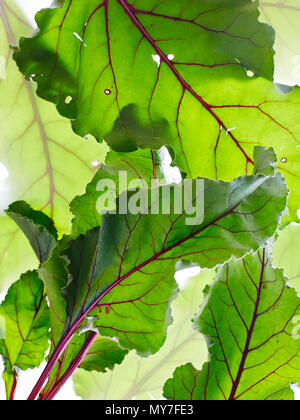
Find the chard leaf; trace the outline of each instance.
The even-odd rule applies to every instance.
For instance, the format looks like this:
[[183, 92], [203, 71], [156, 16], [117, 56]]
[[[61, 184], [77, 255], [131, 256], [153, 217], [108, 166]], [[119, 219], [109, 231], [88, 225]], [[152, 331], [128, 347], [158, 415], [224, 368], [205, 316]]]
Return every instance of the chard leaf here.
[[265, 174], [266, 175], [273, 176], [276, 172], [275, 165], [276, 167], [277, 161], [277, 157], [275, 153], [273, 148], [266, 149], [258, 146], [259, 147], [255, 147], [254, 152], [254, 174], [261, 173]]
[[58, 255], [58, 249], [55, 249], [51, 255], [48, 261], [41, 265], [39, 269], [39, 275], [45, 286], [50, 305], [51, 333], [51, 340], [52, 348], [55, 348], [61, 336], [66, 319], [66, 303], [63, 294], [63, 290], [66, 286], [69, 278], [65, 260]]
[[[0, 166], [5, 179], [0, 182], [0, 291], [4, 290], [25, 272], [38, 267], [38, 262], [35, 255], [23, 234], [11, 219], [2, 213], [12, 201], [25, 200], [36, 209], [41, 209], [54, 220], [59, 236], [70, 231], [71, 223], [71, 215], [69, 211], [69, 202], [77, 195], [82, 193], [95, 172], [92, 162], [96, 161], [103, 162], [107, 149], [93, 141], [89, 142], [73, 134], [68, 122], [59, 116], [54, 106], [39, 99], [35, 93], [35, 85], [30, 81], [25, 81], [12, 58], [13, 51], [10, 46], [16, 44], [20, 35], [30, 35], [33, 30], [27, 22], [13, 0], [0, 2], [0, 124], [1, 128], [0, 145]], [[76, 173], [76, 182], [73, 181]]]
[[286, 227], [286, 228], [279, 232], [279, 236], [274, 246], [274, 265], [279, 268], [283, 268], [285, 273], [289, 280], [289, 284], [295, 288], [300, 296], [300, 263], [299, 259], [300, 239], [300, 224], [292, 223]]
[[[169, 310], [169, 303], [176, 289], [173, 277], [176, 262], [182, 260], [191, 260], [202, 267], [211, 268], [228, 260], [233, 256], [241, 257], [251, 250], [256, 250], [266, 242], [275, 232], [279, 218], [285, 208], [287, 192], [281, 174], [274, 177], [266, 177], [262, 175], [248, 176], [236, 179], [231, 183], [204, 180], [204, 204], [204, 218], [198, 225], [192, 226], [186, 224], [187, 214], [183, 211], [179, 214], [175, 214], [174, 198], [177, 194], [171, 195], [171, 213], [167, 215], [159, 214], [141, 214], [135, 215], [109, 214], [102, 216], [102, 227], [95, 228], [73, 240], [63, 254], [68, 259], [69, 283], [63, 292], [67, 302], [67, 322], [65, 328], [68, 334], [76, 330], [88, 314], [95, 318], [94, 327], [99, 329], [101, 335], [118, 338], [122, 347], [129, 349], [136, 348], [140, 354], [157, 351], [164, 341], [166, 325], [170, 323]], [[160, 189], [161, 197], [166, 195], [170, 186], [165, 186]], [[182, 191], [183, 185], [175, 185], [174, 191]], [[190, 201], [195, 202], [196, 193], [194, 188]]]
[[167, 338], [165, 343], [158, 353], [148, 358], [140, 358], [135, 352], [131, 352], [120, 366], [116, 366], [112, 371], [104, 373], [90, 372], [80, 369], [72, 376], [76, 394], [85, 400], [159, 400], [162, 396], [162, 389], [165, 382], [172, 374], [178, 363], [192, 362], [199, 366], [207, 360], [207, 347], [204, 338], [194, 330], [191, 320], [199, 308], [199, 303], [204, 301], [203, 290], [206, 284], [211, 284], [216, 274], [213, 270], [203, 270], [200, 274], [188, 280], [176, 299], [171, 304], [174, 321], [168, 330]]
[[41, 264], [48, 260], [49, 257], [57, 242], [57, 232], [52, 220], [42, 212], [33, 210], [26, 202], [14, 202], [5, 213], [12, 218], [24, 233], [29, 241], [40, 263]]
[[[66, 303], [63, 294], [63, 290], [66, 286], [68, 278], [68, 273], [65, 259], [59, 257], [58, 252], [56, 248], [47, 262], [43, 264], [39, 270], [39, 274], [45, 285], [50, 303], [51, 344], [50, 357], [53, 353], [62, 335], [67, 316], [66, 311]], [[89, 370], [104, 371], [113, 368], [115, 364], [121, 363], [128, 351], [121, 349], [115, 341], [99, 336], [80, 365], [84, 369]], [[93, 339], [92, 333], [89, 332], [76, 335], [72, 339], [49, 376], [48, 381], [42, 392], [41, 397], [55, 389], [56, 386], [62, 382], [68, 369], [80, 354], [85, 345]]]
[[118, 344], [114, 341], [103, 337], [99, 337], [95, 342], [87, 354], [80, 366], [80, 368], [90, 372], [93, 371], [101, 372], [105, 372], [109, 369], [113, 369], [116, 364], [121, 364], [128, 351], [120, 348]]
[[25, 370], [37, 367], [43, 362], [45, 353], [49, 346], [48, 342], [49, 320], [49, 313], [45, 298], [43, 283], [40, 280], [36, 271], [31, 271], [21, 276], [20, 280], [13, 284], [9, 290], [5, 300], [0, 307], [0, 316], [5, 326], [5, 330], [3, 335], [0, 340], [0, 352], [4, 360], [5, 368], [3, 376], [6, 386], [7, 399], [9, 399], [13, 390], [15, 378], [17, 374], [17, 369]]
[[73, 364], [82, 353], [85, 348], [91, 344], [92, 345], [80, 365], [81, 368], [90, 371], [104, 372], [108, 369], [113, 369], [116, 364], [120, 364], [123, 360], [128, 351], [120, 348], [118, 344], [114, 341], [103, 337], [99, 337], [94, 341], [95, 337], [94, 333], [89, 332], [87, 333], [74, 336], [68, 347], [64, 352], [58, 363], [52, 371], [49, 377], [48, 382], [41, 393], [40, 398], [42, 400], [46, 398], [51, 399], [55, 396], [60, 388], [69, 378], [69, 371]]
[[[299, 110], [299, 88], [287, 95], [278, 94], [273, 85], [273, 32], [270, 27], [258, 22], [257, 2], [248, 0], [202, 0], [194, 3], [187, 0], [146, 1], [108, 0], [83, 2], [79, 0], [65, 0], [61, 8], [44, 10], [37, 17], [40, 32], [30, 39], [22, 38], [19, 49], [14, 56], [22, 72], [29, 78], [34, 72], [40, 96], [56, 104], [60, 113], [72, 119], [75, 132], [81, 135], [92, 133], [100, 142], [104, 138], [111, 147], [122, 152], [143, 148], [157, 149], [164, 144], [174, 149], [176, 163], [191, 179], [200, 176], [216, 179], [230, 180], [249, 172], [253, 145], [273, 146], [281, 162], [279, 168], [285, 175], [291, 192], [289, 199], [290, 217], [295, 218], [300, 191], [298, 187], [299, 169], [299, 126], [296, 121]], [[66, 98], [71, 97], [73, 102], [66, 104]]]
[[291, 399], [290, 383], [300, 381], [300, 363], [299, 330], [295, 325], [295, 320], [300, 318], [300, 299], [294, 290], [287, 286], [282, 270], [273, 269], [265, 249], [238, 262], [233, 261], [221, 268], [216, 281], [209, 293], [207, 304], [195, 322], [195, 327], [206, 336], [210, 347], [210, 361], [199, 371], [191, 365], [182, 366], [176, 370], [173, 377], [165, 384], [164, 395], [170, 399], [221, 400], [250, 400]]

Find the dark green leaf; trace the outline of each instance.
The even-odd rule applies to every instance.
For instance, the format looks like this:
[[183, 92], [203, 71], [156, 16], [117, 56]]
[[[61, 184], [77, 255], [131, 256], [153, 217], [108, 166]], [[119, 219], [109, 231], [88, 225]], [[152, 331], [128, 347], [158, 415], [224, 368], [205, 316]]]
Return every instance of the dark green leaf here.
[[[58, 344], [64, 329], [66, 318], [66, 303], [63, 296], [63, 290], [67, 284], [68, 274], [65, 260], [57, 255], [57, 250], [55, 250], [48, 261], [39, 268], [39, 274], [45, 285], [50, 303], [51, 337], [51, 346], [50, 357]], [[87, 370], [105, 371], [107, 368], [112, 369], [115, 363], [121, 363], [127, 352], [127, 351], [120, 348], [116, 342], [102, 337], [98, 337], [97, 341], [94, 343], [80, 367]], [[91, 337], [91, 333], [87, 332], [74, 336], [57, 364], [50, 374], [48, 382], [43, 391], [43, 394], [50, 391], [61, 381], [71, 364]]]
[[42, 212], [33, 210], [26, 202], [20, 201], [10, 205], [6, 213], [7, 215], [11, 217], [22, 230], [24, 232], [41, 264], [48, 260], [51, 253], [57, 242], [57, 232], [51, 219]]

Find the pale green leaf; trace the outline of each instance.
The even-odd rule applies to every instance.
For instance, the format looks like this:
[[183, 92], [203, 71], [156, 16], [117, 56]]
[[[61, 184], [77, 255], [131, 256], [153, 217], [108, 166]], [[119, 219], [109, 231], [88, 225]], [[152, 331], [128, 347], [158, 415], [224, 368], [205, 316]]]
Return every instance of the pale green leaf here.
[[274, 246], [274, 263], [276, 267], [283, 268], [286, 275], [290, 284], [295, 287], [300, 296], [300, 260], [299, 256], [300, 248], [300, 225], [294, 223], [289, 225], [283, 230], [279, 233], [279, 237]]
[[[38, 262], [25, 237], [10, 219], [2, 214], [10, 202], [17, 200], [25, 200], [36, 209], [42, 209], [55, 221], [59, 234], [68, 233], [70, 229], [71, 215], [68, 209], [69, 202], [77, 195], [83, 192], [86, 184], [96, 170], [92, 164], [95, 160], [103, 162], [106, 149], [92, 141], [87, 141], [73, 134], [68, 122], [57, 114], [56, 108], [35, 96], [33, 83], [24, 81], [13, 60], [9, 44], [15, 44], [21, 34], [30, 34], [32, 30], [12, 0], [0, 3], [0, 58], [1, 62], [0, 77], [0, 122], [1, 126], [0, 145], [0, 162], [5, 168], [5, 175], [0, 185], [0, 290], [2, 290], [18, 278], [21, 273], [38, 266]], [[74, 183], [74, 172], [77, 176]]]
[[284, 0], [280, 1], [274, 0], [260, 0], [260, 5], [261, 15], [260, 20], [269, 24], [275, 29], [276, 33], [275, 48], [276, 52], [275, 59], [275, 79], [280, 83], [287, 85], [293, 85], [300, 84], [300, 62], [299, 58], [300, 52], [300, 48], [298, 40], [300, 33], [299, 22], [300, 4], [300, 0]]

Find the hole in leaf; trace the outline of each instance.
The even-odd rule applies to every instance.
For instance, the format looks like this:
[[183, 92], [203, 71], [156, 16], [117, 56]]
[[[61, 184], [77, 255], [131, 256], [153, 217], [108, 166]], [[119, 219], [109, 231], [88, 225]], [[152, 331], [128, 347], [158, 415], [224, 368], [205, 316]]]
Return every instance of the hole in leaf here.
[[160, 56], [158, 55], [152, 55], [152, 57], [153, 61], [157, 63], [158, 67], [160, 66], [161, 60]]
[[106, 96], [107, 94], [107, 96], [111, 95], [112, 91], [109, 89], [105, 89], [104, 92]]
[[100, 162], [97, 160], [96, 160], [92, 162], [92, 166], [95, 168], [96, 168], [100, 167]]

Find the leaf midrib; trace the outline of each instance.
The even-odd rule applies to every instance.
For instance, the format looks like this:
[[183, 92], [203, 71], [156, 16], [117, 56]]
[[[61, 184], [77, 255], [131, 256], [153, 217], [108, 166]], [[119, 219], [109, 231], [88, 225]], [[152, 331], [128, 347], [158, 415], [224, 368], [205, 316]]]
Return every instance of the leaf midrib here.
[[[220, 118], [213, 110], [211, 105], [206, 102], [186, 81], [175, 67], [174, 64], [158, 46], [142, 24], [137, 17], [135, 11], [134, 7], [129, 4], [126, 0], [117, 0], [117, 1], [132, 21], [137, 28], [155, 50], [162, 60], [170, 69], [173, 73], [181, 85], [183, 90], [183, 95], [187, 91], [199, 101], [202, 105], [211, 115], [215, 119], [219, 126], [224, 128], [228, 134], [245, 157], [248, 164], [249, 163], [254, 164], [253, 160], [249, 157], [245, 150], [242, 147], [239, 142], [234, 135], [228, 128]], [[107, 0], [105, 2], [105, 7], [107, 7]], [[182, 103], [183, 96], [181, 101]]]
[[[231, 208], [221, 215], [201, 228], [166, 248], [164, 248], [160, 251], [152, 256], [142, 263], [118, 279], [109, 287], [98, 297], [96, 297], [92, 305], [91, 305], [81, 313], [80, 317], [71, 324], [69, 324], [72, 331], [76, 331], [79, 326], [86, 316], [97, 307], [98, 303], [118, 285], [129, 277], [149, 264], [157, 260], [161, 256], [169, 252], [183, 243], [191, 239], [208, 228], [229, 215], [242, 203], [238, 202], [235, 206]], [[100, 230], [97, 243], [99, 244], [101, 236], [101, 230]]]
[[241, 378], [243, 374], [247, 358], [249, 354], [250, 345], [254, 331], [257, 319], [260, 302], [263, 283], [263, 279], [265, 267], [265, 249], [263, 249], [263, 252], [261, 264], [261, 269], [259, 282], [257, 290], [257, 296], [253, 315], [250, 327], [248, 331], [247, 336], [245, 347], [242, 356], [240, 364], [236, 378], [233, 384], [231, 392], [228, 400], [236, 400], [236, 393], [240, 383]]

